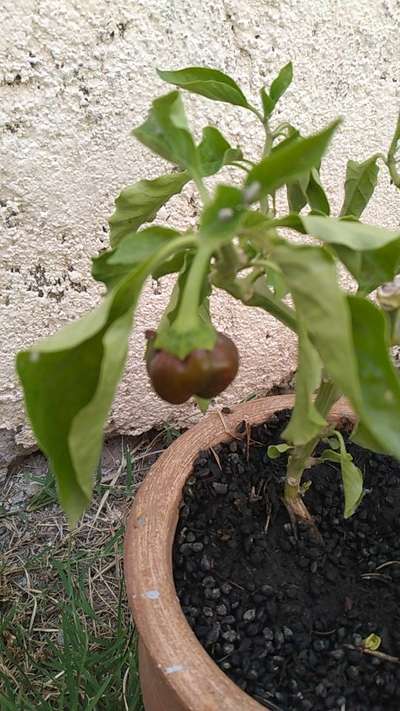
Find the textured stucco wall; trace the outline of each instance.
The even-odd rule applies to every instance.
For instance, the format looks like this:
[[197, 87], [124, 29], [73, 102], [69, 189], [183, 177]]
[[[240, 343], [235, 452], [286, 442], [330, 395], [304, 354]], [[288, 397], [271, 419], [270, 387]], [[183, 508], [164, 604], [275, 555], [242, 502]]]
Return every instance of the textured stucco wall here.
[[[167, 89], [155, 75], [155, 66], [168, 68], [197, 64], [211, 64], [233, 75], [256, 102], [259, 86], [290, 58], [295, 62], [295, 82], [281, 108], [280, 120], [289, 119], [303, 129], [317, 129], [340, 113], [345, 120], [324, 167], [323, 177], [336, 209], [340, 204], [346, 156], [359, 159], [387, 146], [394, 124], [400, 89], [400, 6], [398, 0], [203, 0], [199, 3], [180, 0], [3, 0], [1, 13], [0, 102], [1, 159], [0, 212], [2, 223], [0, 239], [0, 431], [16, 432], [18, 441], [29, 441], [20, 392], [13, 373], [14, 352], [96, 304], [102, 291], [90, 278], [90, 257], [107, 244], [107, 223], [114, 197], [123, 186], [142, 177], [154, 177], [167, 167], [128, 136], [131, 128], [143, 119], [153, 95]], [[217, 325], [236, 337], [243, 357], [240, 377], [223, 398], [228, 403], [280, 381], [293, 367], [295, 348], [289, 333], [260, 312], [252, 313], [217, 294], [212, 305]], [[113, 408], [111, 426], [122, 431], [138, 432], [171, 417], [184, 423], [197, 415], [192, 405], [173, 410], [156, 399], [149, 390], [142, 363], [144, 328], [156, 325], [169, 290], [151, 283], [143, 296], [126, 372]], [[232, 140], [259, 149], [263, 139], [251, 113], [193, 97], [185, 102], [198, 128], [212, 121]], [[400, 223], [395, 194], [385, 177], [367, 213], [366, 218], [390, 226]], [[161, 212], [170, 225], [183, 226], [196, 218], [196, 202], [189, 188]]]

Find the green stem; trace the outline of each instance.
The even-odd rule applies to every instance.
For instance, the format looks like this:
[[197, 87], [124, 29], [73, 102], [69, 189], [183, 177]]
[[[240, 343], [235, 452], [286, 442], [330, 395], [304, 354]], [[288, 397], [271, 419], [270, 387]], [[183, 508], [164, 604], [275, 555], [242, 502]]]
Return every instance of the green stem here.
[[[290, 506], [294, 502], [300, 498], [300, 488], [302, 476], [312, 454], [321, 437], [322, 429], [321, 432], [304, 445], [294, 447], [288, 461], [286, 480], [284, 494], [285, 503]], [[326, 380], [322, 380], [315, 401], [315, 405], [319, 413], [325, 418], [329, 413], [333, 405], [339, 398], [340, 394], [336, 386], [332, 381]]]
[[297, 325], [295, 313], [293, 310], [273, 294], [266, 284], [265, 277], [258, 278], [254, 284], [252, 284], [250, 289], [246, 289], [245, 279], [236, 279], [231, 281], [218, 279], [218, 274], [215, 274], [213, 281], [215, 286], [224, 290], [247, 306], [259, 307], [276, 318], [282, 323], [293, 331], [297, 333]]
[[198, 307], [199, 309], [200, 299], [205, 277], [208, 271], [210, 259], [214, 248], [208, 244], [202, 243], [194, 257], [183, 293], [178, 315], [174, 323], [174, 329], [176, 332], [185, 333], [198, 326], [199, 320]]
[[251, 169], [251, 168], [241, 164], [241, 163], [234, 161], [229, 164], [235, 167], [240, 168], [246, 172], [247, 173], [249, 173]]
[[[263, 122], [265, 133], [265, 139], [262, 154], [262, 158], [267, 157], [271, 152], [273, 144], [273, 135], [270, 128], [269, 123], [267, 118]], [[269, 216], [271, 213], [269, 206], [269, 199], [268, 194], [260, 200], [260, 211]]]
[[203, 202], [203, 204], [207, 204], [209, 201], [209, 194], [207, 189], [203, 181], [201, 176], [193, 175], [193, 178], [201, 199]]
[[265, 120], [263, 114], [255, 107], [251, 105], [248, 108], [254, 113], [263, 125], [264, 125]]
[[278, 137], [280, 135], [285, 135], [286, 137], [286, 130], [291, 131], [292, 131], [293, 127], [288, 122], [284, 122], [280, 124], [274, 129], [274, 130], [272, 134], [274, 138]]
[[[150, 272], [157, 266], [178, 250], [180, 251], [183, 248], [189, 248], [198, 244], [198, 239], [192, 232], [184, 236], [180, 236], [171, 240], [155, 254], [150, 266]], [[149, 271], [149, 267], [146, 262], [146, 269]]]
[[400, 174], [397, 167], [396, 153], [399, 147], [400, 137], [400, 111], [399, 113], [395, 130], [389, 149], [387, 157], [387, 163], [392, 183], [398, 188], [400, 188]]

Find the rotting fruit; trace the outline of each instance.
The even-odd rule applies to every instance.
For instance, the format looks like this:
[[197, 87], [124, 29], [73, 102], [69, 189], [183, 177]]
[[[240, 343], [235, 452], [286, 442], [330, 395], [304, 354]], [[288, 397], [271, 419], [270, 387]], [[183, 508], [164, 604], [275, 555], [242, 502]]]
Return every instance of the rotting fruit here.
[[155, 332], [147, 332], [148, 344], [146, 356], [147, 370], [154, 390], [164, 400], [173, 404], [182, 404], [193, 395], [208, 399], [214, 397], [223, 391], [233, 380], [237, 373], [239, 365], [239, 355], [235, 344], [230, 338], [218, 331], [216, 344], [212, 350], [200, 349], [195, 349], [183, 360], [165, 351], [152, 348]]

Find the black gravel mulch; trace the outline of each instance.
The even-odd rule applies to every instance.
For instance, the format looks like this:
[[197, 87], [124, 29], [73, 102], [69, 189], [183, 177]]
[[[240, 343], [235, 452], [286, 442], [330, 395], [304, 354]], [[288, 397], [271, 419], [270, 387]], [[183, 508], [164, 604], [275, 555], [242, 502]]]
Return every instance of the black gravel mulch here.
[[[286, 459], [268, 460], [267, 445], [276, 443], [289, 415], [287, 411], [274, 416], [268, 423], [252, 428], [250, 448], [245, 437], [200, 453], [185, 489], [174, 546], [174, 572], [177, 591], [185, 614], [196, 635], [213, 659], [230, 678], [262, 705], [274, 711], [400, 711], [400, 664], [395, 661], [400, 655], [400, 465], [391, 458], [375, 454], [349, 443], [348, 448], [365, 477], [365, 496], [355, 515], [347, 521], [343, 517], [343, 496], [340, 474], [335, 464], [327, 463], [313, 467], [311, 486], [305, 495], [305, 502], [313, 515], [323, 538], [323, 545], [316, 544], [306, 529], [299, 527], [296, 539], [281, 498]], [[393, 658], [389, 660], [364, 653], [363, 642], [373, 632], [383, 639], [378, 651]]]

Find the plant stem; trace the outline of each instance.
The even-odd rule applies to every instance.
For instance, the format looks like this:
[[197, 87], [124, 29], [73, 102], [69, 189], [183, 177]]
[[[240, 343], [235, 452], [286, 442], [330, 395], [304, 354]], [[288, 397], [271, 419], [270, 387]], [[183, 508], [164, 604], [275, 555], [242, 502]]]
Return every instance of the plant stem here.
[[396, 153], [398, 149], [400, 141], [400, 111], [398, 116], [395, 130], [389, 149], [387, 157], [387, 164], [392, 182], [398, 188], [400, 188], [400, 174], [397, 167]]
[[201, 177], [202, 176], [197, 176], [193, 175], [193, 178], [201, 199], [203, 202], [203, 204], [207, 204], [209, 201], [209, 194], [207, 189]]
[[208, 244], [203, 243], [199, 247], [194, 257], [183, 293], [178, 315], [174, 323], [174, 331], [184, 333], [198, 326], [199, 319], [198, 309], [200, 301], [200, 296], [205, 277], [208, 271], [211, 255], [213, 251], [213, 247]]
[[[265, 133], [265, 139], [262, 154], [262, 158], [267, 157], [271, 153], [273, 142], [273, 135], [270, 128], [269, 123], [267, 118], [263, 122]], [[271, 213], [269, 206], [269, 201], [268, 194], [260, 200], [260, 211], [269, 216]]]
[[[288, 508], [298, 508], [300, 496], [300, 488], [302, 476], [315, 447], [318, 443], [320, 439], [322, 431], [304, 445], [294, 447], [288, 462], [284, 494], [284, 499]], [[340, 396], [340, 394], [335, 384], [329, 380], [322, 380], [315, 401], [315, 405], [322, 417], [326, 417], [334, 404]]]
[[276, 127], [272, 134], [274, 138], [279, 136], [280, 135], [285, 135], [286, 137], [285, 129], [289, 130], [287, 131], [292, 131], [293, 127], [287, 122], [283, 122]]
[[297, 333], [297, 323], [294, 310], [287, 305], [272, 293], [266, 283], [265, 277], [258, 278], [252, 286], [251, 290], [247, 290], [243, 283], [245, 279], [223, 280], [219, 280], [217, 273], [212, 280], [215, 286], [222, 289], [247, 306], [259, 307], [276, 318], [282, 323], [293, 331]]

